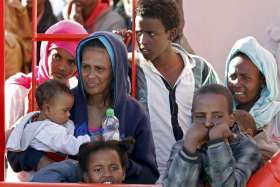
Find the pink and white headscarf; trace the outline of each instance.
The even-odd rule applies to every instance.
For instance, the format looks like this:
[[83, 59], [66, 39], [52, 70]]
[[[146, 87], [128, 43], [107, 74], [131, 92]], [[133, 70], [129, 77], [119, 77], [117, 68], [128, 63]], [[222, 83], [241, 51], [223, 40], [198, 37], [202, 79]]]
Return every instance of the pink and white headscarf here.
[[[76, 48], [79, 42], [80, 41], [44, 41], [41, 45], [39, 66], [36, 67], [36, 72], [33, 74], [36, 75], [36, 80], [37, 84], [41, 84], [50, 78], [49, 71], [49, 67], [48, 58], [50, 50], [56, 48], [60, 48], [64, 49], [68, 52], [75, 58], [76, 52]], [[87, 32], [83, 27], [83, 26], [76, 22], [67, 20], [63, 20], [51, 26], [45, 33], [48, 34], [87, 34]], [[19, 84], [27, 88], [30, 88], [32, 77], [32, 73], [28, 74], [18, 73], [10, 78], [5, 82]]]

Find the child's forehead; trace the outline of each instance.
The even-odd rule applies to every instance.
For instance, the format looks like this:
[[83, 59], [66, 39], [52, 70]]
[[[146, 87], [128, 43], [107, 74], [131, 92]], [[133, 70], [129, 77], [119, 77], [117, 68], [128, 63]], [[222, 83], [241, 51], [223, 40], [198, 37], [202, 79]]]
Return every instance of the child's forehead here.
[[208, 111], [214, 111], [218, 112], [219, 111], [224, 112], [228, 111], [229, 108], [227, 99], [225, 95], [212, 93], [204, 93], [199, 95], [198, 95], [194, 101], [193, 106], [193, 112]]

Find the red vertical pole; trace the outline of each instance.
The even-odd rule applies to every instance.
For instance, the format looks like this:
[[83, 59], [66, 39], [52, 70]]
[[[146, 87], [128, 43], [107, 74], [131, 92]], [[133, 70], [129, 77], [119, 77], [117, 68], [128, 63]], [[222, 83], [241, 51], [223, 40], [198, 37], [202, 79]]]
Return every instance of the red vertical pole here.
[[135, 32], [135, 25], [136, 9], [136, 0], [133, 0], [132, 6], [133, 6], [132, 23], [132, 62], [131, 67], [132, 65], [131, 83], [131, 95], [134, 97], [136, 97], [136, 63], [138, 62], [135, 62], [135, 35], [136, 37]]
[[1, 66], [0, 69], [0, 113], [0, 159], [0, 181], [4, 181], [5, 166], [4, 161], [5, 147], [5, 124], [4, 101], [4, 93], [5, 73], [5, 68], [4, 48], [5, 44], [4, 39], [4, 34], [5, 30], [4, 21], [4, 14], [5, 0], [1, 0], [3, 1], [0, 1], [0, 19], [1, 17], [0, 26], [0, 39], [1, 43], [0, 48], [0, 57], [2, 60]]
[[37, 0], [32, 0], [32, 98], [31, 104], [32, 112], [34, 109], [34, 100], [36, 85], [36, 79], [35, 70], [37, 62], [37, 43], [36, 39], [37, 35]]

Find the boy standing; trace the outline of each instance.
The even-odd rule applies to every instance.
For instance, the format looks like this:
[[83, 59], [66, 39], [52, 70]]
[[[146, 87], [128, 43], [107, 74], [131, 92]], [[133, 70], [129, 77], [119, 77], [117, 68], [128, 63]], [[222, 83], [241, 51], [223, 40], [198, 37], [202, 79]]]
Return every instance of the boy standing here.
[[212, 84], [199, 89], [193, 99], [192, 116], [192, 125], [182, 141], [178, 141], [174, 146], [168, 163], [169, 167], [163, 179], [163, 185], [168, 187], [199, 186], [210, 184], [214, 187], [217, 186], [246, 186], [247, 181], [251, 175], [261, 164], [261, 155], [257, 146], [246, 136], [240, 133], [239, 127], [235, 122], [233, 111], [232, 95], [226, 87], [216, 84]]
[[194, 91], [201, 86], [218, 82], [218, 77], [210, 65], [200, 57], [188, 54], [181, 46], [172, 44], [177, 34], [177, 29], [179, 22], [179, 12], [174, 0], [146, 0], [144, 1], [139, 1], [136, 12], [136, 35], [139, 48], [143, 56], [139, 56], [139, 71], [143, 72], [140, 79], [137, 73], [138, 82], [141, 79], [141, 83], [137, 83], [138, 88], [137, 93], [138, 100], [147, 106], [150, 116], [152, 132], [156, 150], [156, 157], [159, 171], [162, 176], [165, 171], [168, 159], [172, 146], [175, 142], [183, 138], [183, 134], [189, 129], [191, 122], [191, 110], [193, 95]]

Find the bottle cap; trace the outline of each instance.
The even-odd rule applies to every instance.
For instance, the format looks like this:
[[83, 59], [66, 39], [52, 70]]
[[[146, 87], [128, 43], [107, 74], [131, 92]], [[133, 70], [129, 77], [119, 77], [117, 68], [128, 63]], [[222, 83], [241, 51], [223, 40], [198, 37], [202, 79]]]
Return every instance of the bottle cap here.
[[106, 111], [106, 116], [109, 117], [113, 117], [114, 115], [114, 109], [110, 108], [109, 107]]

